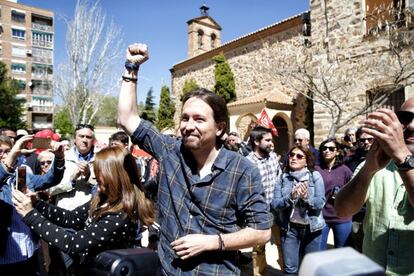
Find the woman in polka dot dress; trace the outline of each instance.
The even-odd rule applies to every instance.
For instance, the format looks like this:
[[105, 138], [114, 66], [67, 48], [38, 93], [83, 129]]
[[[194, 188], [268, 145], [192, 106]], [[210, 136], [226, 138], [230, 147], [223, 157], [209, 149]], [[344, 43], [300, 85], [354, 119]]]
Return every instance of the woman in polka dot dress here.
[[[145, 196], [140, 180], [140, 174], [133, 156], [125, 150], [119, 147], [109, 147], [97, 153], [94, 163], [94, 169], [98, 184], [98, 191], [89, 202], [72, 211], [66, 210], [36, 199], [35, 194], [26, 195], [18, 191], [13, 194], [13, 202], [18, 212], [22, 216], [25, 223], [45, 241], [73, 257], [75, 261], [75, 274], [87, 274], [91, 263], [97, 254], [106, 250], [131, 247], [136, 234], [137, 228], [140, 224], [148, 225], [152, 224], [154, 215], [152, 204]], [[65, 228], [71, 228], [77, 232], [65, 231]]]

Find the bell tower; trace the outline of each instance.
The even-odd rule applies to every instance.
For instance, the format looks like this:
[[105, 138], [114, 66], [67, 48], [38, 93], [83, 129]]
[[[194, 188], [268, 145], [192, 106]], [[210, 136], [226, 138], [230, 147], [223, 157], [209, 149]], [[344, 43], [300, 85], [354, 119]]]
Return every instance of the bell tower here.
[[187, 22], [188, 28], [188, 59], [218, 47], [221, 46], [221, 27], [213, 18], [209, 16], [209, 7], [204, 3], [200, 8], [200, 16], [192, 19]]

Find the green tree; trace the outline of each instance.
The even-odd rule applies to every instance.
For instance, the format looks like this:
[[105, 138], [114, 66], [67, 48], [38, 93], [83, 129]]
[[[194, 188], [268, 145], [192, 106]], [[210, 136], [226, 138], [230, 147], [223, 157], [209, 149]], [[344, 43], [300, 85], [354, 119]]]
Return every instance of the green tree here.
[[180, 101], [182, 102], [186, 95], [193, 91], [198, 89], [200, 88], [199, 86], [194, 79], [190, 79], [185, 81], [183, 89], [183, 92], [180, 97]]
[[17, 94], [19, 93], [19, 86], [17, 81], [10, 79], [7, 75], [7, 69], [6, 64], [0, 61], [0, 101], [1, 105], [0, 114], [0, 127], [6, 126], [17, 129], [25, 127], [25, 123], [22, 119], [24, 109], [24, 105], [25, 99], [17, 98]]
[[234, 77], [230, 67], [223, 54], [213, 57], [213, 61], [216, 63], [214, 72], [215, 76], [215, 81], [214, 92], [218, 95], [222, 96], [227, 103], [236, 100], [235, 84]]
[[117, 124], [117, 108], [118, 100], [116, 97], [112, 96], [105, 96], [103, 100], [102, 105], [98, 111], [96, 117], [96, 125], [111, 126], [115, 127]]
[[169, 127], [173, 128], [174, 127], [174, 123], [173, 119], [175, 111], [175, 104], [173, 100], [171, 99], [170, 95], [170, 91], [168, 87], [164, 85], [161, 89], [159, 108], [158, 112], [158, 116], [156, 125], [159, 130], [161, 130], [164, 128]]
[[142, 110], [141, 118], [142, 118], [149, 121], [155, 124], [156, 118], [155, 106], [154, 99], [152, 86], [147, 93], [147, 94], [143, 111]]
[[54, 126], [55, 128], [59, 133], [62, 137], [68, 137], [72, 136], [74, 131], [74, 127], [70, 118], [70, 114], [68, 108], [69, 107], [63, 107], [55, 114], [54, 119]]

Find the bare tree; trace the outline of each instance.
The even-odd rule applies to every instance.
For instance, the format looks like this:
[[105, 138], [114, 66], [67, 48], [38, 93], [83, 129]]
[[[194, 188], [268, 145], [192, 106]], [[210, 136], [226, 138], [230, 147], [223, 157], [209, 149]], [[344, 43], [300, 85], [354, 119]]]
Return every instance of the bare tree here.
[[55, 90], [60, 98], [68, 108], [73, 125], [80, 123], [91, 123], [95, 116], [102, 102], [104, 95], [116, 89], [117, 82], [112, 71], [112, 63], [119, 57], [120, 51], [122, 33], [119, 27], [116, 26], [112, 20], [107, 25], [106, 15], [100, 7], [98, 1], [78, 0], [75, 10], [74, 16], [71, 20], [65, 19], [67, 27], [66, 42], [67, 59], [59, 65], [55, 80]]
[[[299, 93], [312, 100], [315, 105], [323, 106], [328, 111], [330, 119], [329, 136], [334, 136], [339, 129], [348, 125], [357, 118], [384, 104], [392, 93], [403, 87], [412, 85], [414, 81], [414, 56], [413, 47], [414, 43], [413, 30], [403, 25], [410, 23], [410, 14], [398, 9], [399, 13], [403, 12], [404, 16], [392, 21], [378, 21], [378, 27], [372, 30], [370, 35], [375, 42], [373, 47], [362, 51], [339, 46], [331, 47], [327, 39], [317, 42], [312, 42], [310, 37], [299, 36], [286, 40], [274, 43], [264, 42], [263, 53], [265, 63], [260, 63], [261, 73], [265, 79], [272, 77], [283, 86]], [[328, 18], [324, 24], [329, 24]], [[377, 15], [382, 15], [378, 10]]]

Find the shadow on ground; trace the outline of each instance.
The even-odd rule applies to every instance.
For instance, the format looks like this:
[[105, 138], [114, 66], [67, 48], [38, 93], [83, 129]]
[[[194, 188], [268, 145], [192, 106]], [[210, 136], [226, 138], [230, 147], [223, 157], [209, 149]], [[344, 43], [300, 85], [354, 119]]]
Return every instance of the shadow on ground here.
[[[241, 266], [241, 276], [251, 276], [253, 275], [253, 271], [252, 262], [249, 263], [249, 264]], [[266, 271], [268, 276], [282, 276], [283, 274], [283, 272], [269, 265], [267, 265]], [[251, 257], [251, 252], [244, 252], [243, 254], [249, 257]]]

